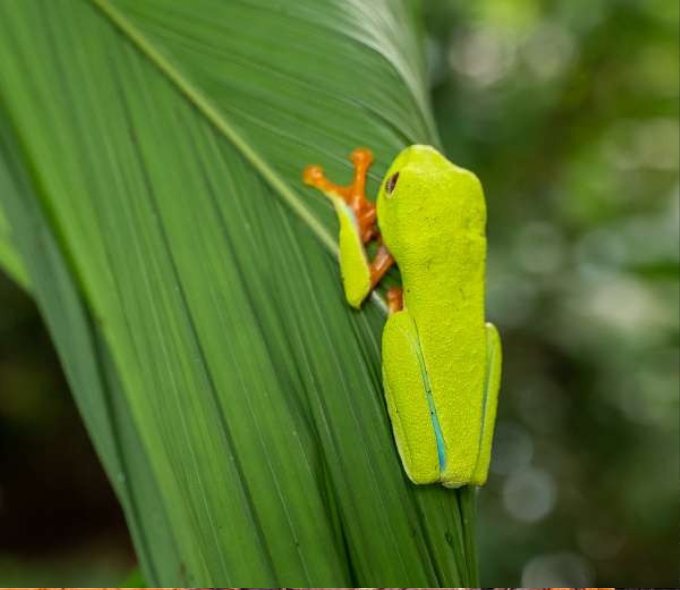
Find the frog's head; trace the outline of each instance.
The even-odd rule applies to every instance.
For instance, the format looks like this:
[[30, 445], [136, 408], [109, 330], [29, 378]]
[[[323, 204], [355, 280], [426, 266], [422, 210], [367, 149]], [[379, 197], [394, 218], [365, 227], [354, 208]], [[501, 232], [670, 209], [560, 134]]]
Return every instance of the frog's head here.
[[453, 164], [431, 146], [413, 145], [403, 150], [393, 162], [380, 187], [377, 202], [378, 221], [385, 244], [397, 261], [406, 253], [430, 252], [440, 244], [449, 242], [457, 234], [475, 234], [483, 237], [485, 231], [486, 215], [484, 198], [480, 182], [474, 174]]

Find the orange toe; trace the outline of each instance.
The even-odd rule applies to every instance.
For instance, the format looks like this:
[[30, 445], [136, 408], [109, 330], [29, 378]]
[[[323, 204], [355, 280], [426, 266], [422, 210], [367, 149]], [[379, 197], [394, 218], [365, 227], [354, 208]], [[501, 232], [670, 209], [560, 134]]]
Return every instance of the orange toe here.
[[309, 165], [304, 168], [303, 173], [303, 182], [308, 185], [315, 186], [322, 182], [325, 178], [323, 170], [320, 166], [316, 165]]
[[373, 155], [371, 150], [367, 148], [357, 148], [353, 150], [350, 156], [350, 160], [354, 165], [358, 167], [367, 168], [373, 161]]

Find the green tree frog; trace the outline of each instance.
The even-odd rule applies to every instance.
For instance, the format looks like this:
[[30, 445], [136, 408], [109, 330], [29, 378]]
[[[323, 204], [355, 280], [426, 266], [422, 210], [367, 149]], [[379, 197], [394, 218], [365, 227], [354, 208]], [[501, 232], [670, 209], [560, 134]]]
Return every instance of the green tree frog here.
[[[386, 293], [390, 312], [382, 336], [382, 362], [384, 393], [396, 443], [406, 474], [416, 484], [440, 483], [452, 488], [470, 484], [483, 485], [486, 481], [490, 460], [501, 372], [501, 340], [495, 326], [485, 322], [486, 207], [481, 184], [474, 174], [451, 163], [432, 146], [416, 145], [404, 149], [394, 160], [381, 183], [376, 206], [365, 198], [366, 175], [372, 161], [371, 151], [359, 148], [350, 155], [356, 172], [350, 186], [337, 186], [326, 179], [320, 166], [308, 166], [303, 173], [304, 182], [323, 191], [333, 203], [340, 225], [340, 262], [344, 291], [349, 304], [357, 309], [394, 262], [400, 269], [403, 289], [392, 288]], [[366, 246], [373, 239], [379, 243], [374, 259], [369, 261]]]

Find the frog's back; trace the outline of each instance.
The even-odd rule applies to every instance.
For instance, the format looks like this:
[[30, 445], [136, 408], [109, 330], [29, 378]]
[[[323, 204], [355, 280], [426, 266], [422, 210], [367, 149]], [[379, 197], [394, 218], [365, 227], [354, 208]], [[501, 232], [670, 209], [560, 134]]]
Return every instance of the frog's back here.
[[447, 258], [432, 262], [431, 273], [411, 282], [408, 271], [406, 273], [404, 301], [418, 334], [424, 368], [428, 379], [444, 450], [440, 466], [440, 482], [452, 487], [476, 482], [473, 477], [479, 456], [480, 442], [484, 408], [484, 383], [486, 372], [486, 331], [484, 313], [484, 263], [485, 246], [483, 238], [468, 240], [462, 238], [455, 241], [455, 250]]
[[432, 399], [436, 425], [444, 452], [440, 460], [439, 479], [444, 485], [455, 486], [473, 482], [479, 453], [483, 419], [484, 385], [486, 370], [486, 331], [484, 315], [486, 244], [485, 232], [486, 210], [481, 184], [474, 174], [454, 165], [435, 150], [426, 146], [412, 146], [400, 154], [386, 175], [392, 179], [393, 191], [389, 194], [383, 189], [378, 200], [378, 217], [385, 242], [394, 257], [402, 275], [404, 308], [411, 318], [417, 338], [427, 388]]

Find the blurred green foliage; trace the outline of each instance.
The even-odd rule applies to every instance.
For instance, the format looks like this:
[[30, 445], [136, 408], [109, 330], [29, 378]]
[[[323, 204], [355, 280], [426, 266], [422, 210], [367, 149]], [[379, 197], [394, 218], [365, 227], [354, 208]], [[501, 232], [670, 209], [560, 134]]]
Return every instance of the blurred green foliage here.
[[[513, 0], [425, 0], [426, 38], [435, 112], [443, 142], [452, 160], [476, 171], [486, 187], [489, 209], [489, 316], [502, 330], [507, 357], [491, 478], [481, 493], [480, 524], [483, 585], [492, 586], [676, 585], [679, 472], [678, 377], [679, 348], [678, 3], [665, 0]], [[0, 571], [16, 585], [112, 585], [126, 575], [130, 548], [121, 531], [120, 515], [89, 447], [36, 311], [21, 291], [0, 279], [0, 528], [18, 533], [22, 522], [33, 522], [32, 535], [5, 536], [0, 547]]]
[[503, 333], [506, 360], [492, 475], [481, 495], [482, 583], [489, 586], [677, 585], [678, 463], [678, 277], [678, 3], [662, 1], [571, 0], [567, 2], [479, 0], [473, 2], [431, 1], [426, 4], [433, 101], [442, 139], [452, 159], [478, 172], [486, 188], [489, 207], [489, 315]]
[[35, 307], [26, 294], [0, 274], [0, 532], [0, 580], [5, 587], [50, 586], [66, 583], [78, 587], [109, 586], [122, 580], [134, 559], [122, 514], [81, 422], [47, 333]]

